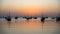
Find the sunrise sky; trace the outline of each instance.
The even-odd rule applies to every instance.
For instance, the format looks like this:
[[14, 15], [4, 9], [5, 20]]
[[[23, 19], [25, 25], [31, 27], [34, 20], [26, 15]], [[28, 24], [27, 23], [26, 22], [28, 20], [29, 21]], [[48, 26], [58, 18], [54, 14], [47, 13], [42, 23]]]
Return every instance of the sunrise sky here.
[[[0, 5], [1, 6], [0, 9], [1, 9], [0, 13], [1, 15], [5, 14], [4, 15], [8, 13], [10, 11], [13, 16], [13, 14], [16, 15], [23, 15], [30, 16], [34, 16], [38, 15], [38, 16], [42, 14], [43, 12], [44, 15], [48, 15], [46, 14], [50, 15], [56, 15], [58, 12], [58, 8], [59, 10], [58, 5], [58, 0], [1, 0]], [[3, 14], [1, 14], [1, 13], [2, 13]], [[55, 14], [53, 14], [53, 13], [54, 13]]]

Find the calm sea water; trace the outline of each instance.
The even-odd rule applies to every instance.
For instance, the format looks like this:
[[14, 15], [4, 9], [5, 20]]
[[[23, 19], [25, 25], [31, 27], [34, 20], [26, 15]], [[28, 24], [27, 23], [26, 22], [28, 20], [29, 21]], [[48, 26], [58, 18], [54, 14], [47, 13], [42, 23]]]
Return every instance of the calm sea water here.
[[51, 18], [46, 19], [43, 25], [42, 24], [42, 23], [39, 18], [37, 19], [32, 19], [28, 21], [25, 19], [19, 18], [21, 19], [16, 19], [18, 20], [13, 19], [11, 20], [13, 21], [9, 22], [4, 19], [0, 19], [0, 34], [60, 34], [60, 22], [56, 22], [55, 19], [49, 19]]

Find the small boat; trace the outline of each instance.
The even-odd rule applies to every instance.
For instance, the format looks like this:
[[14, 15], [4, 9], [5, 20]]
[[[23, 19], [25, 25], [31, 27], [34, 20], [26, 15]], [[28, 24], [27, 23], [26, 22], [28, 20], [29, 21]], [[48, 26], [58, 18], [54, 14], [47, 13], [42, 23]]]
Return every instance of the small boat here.
[[41, 17], [41, 22], [43, 22], [44, 24], [45, 18], [46, 17]]
[[35, 19], [37, 19], [37, 17], [32, 17]]
[[18, 17], [15, 17], [15, 19], [18, 19]]

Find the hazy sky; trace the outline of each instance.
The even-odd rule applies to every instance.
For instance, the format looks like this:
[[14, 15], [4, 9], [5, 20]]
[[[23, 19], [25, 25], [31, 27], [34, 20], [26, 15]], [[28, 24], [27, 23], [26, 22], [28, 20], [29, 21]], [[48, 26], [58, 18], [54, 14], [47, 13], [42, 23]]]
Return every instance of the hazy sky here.
[[[58, 11], [58, 0], [3, 0], [0, 3], [1, 8], [0, 9], [1, 9], [2, 14], [5, 14], [8, 13], [10, 11], [11, 13], [14, 13], [16, 15], [17, 14], [17, 15], [20, 15], [23, 14], [23, 15], [28, 15], [31, 16], [32, 15], [33, 16], [33, 15], [41, 15], [42, 12], [42, 13], [47, 15], [47, 14], [51, 14], [54, 15], [53, 13], [57, 14], [56, 13], [59, 13], [57, 12]], [[5, 12], [5, 13], [4, 13]]]

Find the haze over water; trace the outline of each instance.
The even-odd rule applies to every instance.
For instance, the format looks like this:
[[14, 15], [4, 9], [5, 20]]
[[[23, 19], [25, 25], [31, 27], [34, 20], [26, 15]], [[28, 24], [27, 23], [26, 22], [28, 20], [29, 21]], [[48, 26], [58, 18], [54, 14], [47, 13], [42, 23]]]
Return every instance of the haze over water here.
[[43, 25], [43, 30], [42, 27], [42, 21], [41, 23], [40, 18], [36, 19], [37, 20], [33, 19], [32, 19], [28, 21], [24, 19], [21, 19], [21, 18], [17, 20], [13, 19], [12, 20], [10, 23], [10, 24], [9, 26], [9, 22], [4, 19], [0, 19], [0, 34], [60, 34], [60, 22], [56, 22], [55, 19], [50, 19], [50, 18], [45, 20], [44, 24]]

